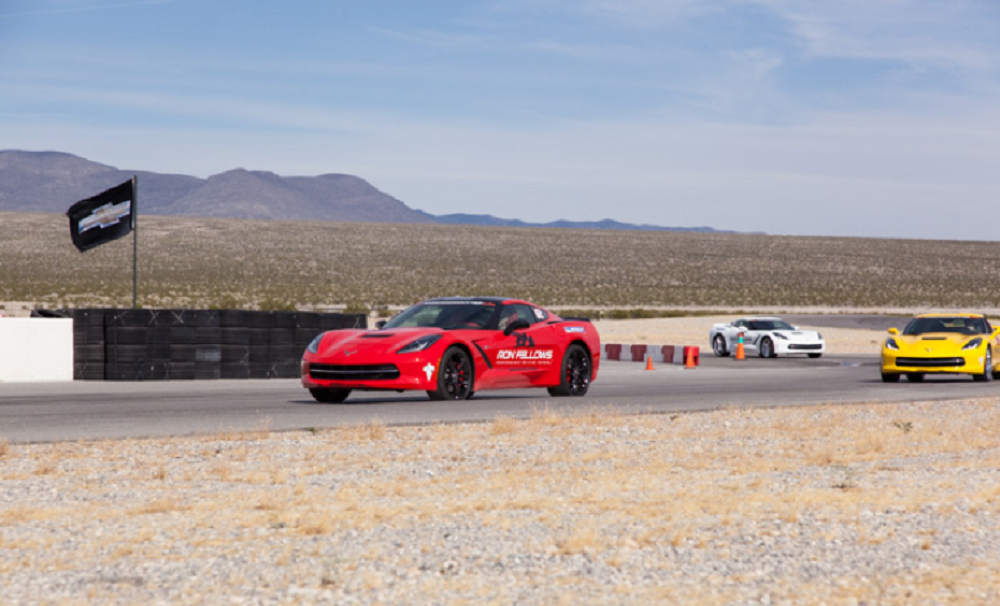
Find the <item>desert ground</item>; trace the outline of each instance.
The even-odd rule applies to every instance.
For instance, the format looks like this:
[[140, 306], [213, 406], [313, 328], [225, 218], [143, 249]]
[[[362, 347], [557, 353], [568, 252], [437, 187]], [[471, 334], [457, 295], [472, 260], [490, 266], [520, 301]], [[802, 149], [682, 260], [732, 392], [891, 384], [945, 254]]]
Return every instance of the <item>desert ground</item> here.
[[[392, 427], [379, 423], [329, 430], [227, 432], [188, 438], [23, 444], [0, 439], [0, 604], [509, 604], [880, 605], [1000, 604], [1000, 397], [956, 401], [718, 410], [710, 413], [625, 415], [615, 409], [554, 411], [541, 402], [529, 420], [498, 416], [489, 423]], [[605, 342], [697, 345], [708, 351], [708, 329], [747, 312], [905, 314], [938, 309], [998, 312], [1000, 267], [980, 262], [1000, 254], [1000, 243], [765, 236], [248, 221], [144, 217], [139, 232], [139, 304], [146, 307], [336, 310], [367, 311], [378, 317], [426, 297], [457, 294], [517, 296], [561, 310], [599, 310], [595, 322]], [[7, 234], [0, 246], [0, 315], [26, 315], [34, 308], [125, 306], [131, 305], [131, 241], [124, 239], [81, 255], [71, 247], [62, 215], [4, 213]], [[884, 331], [819, 325], [831, 354], [877, 354]], [[714, 315], [629, 320], [650, 310]], [[922, 271], [900, 271], [899, 257]]]
[[789, 604], [866, 605], [995, 604], [1000, 600], [1000, 398], [964, 401], [726, 410], [697, 414], [621, 415], [612, 408], [566, 413], [539, 407], [529, 420], [497, 417], [490, 423], [391, 428], [377, 422], [355, 427], [278, 433], [267, 430], [186, 438], [43, 444], [0, 444], [0, 602], [7, 604]]

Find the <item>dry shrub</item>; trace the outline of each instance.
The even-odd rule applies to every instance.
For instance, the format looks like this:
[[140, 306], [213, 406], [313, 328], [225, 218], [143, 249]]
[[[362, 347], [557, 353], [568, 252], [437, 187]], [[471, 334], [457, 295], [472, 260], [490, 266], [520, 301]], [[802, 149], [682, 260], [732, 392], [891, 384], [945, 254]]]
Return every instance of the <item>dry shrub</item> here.
[[586, 553], [594, 553], [601, 550], [602, 546], [602, 537], [600, 531], [592, 525], [576, 526], [567, 536], [556, 543], [557, 548], [559, 553], [563, 555], [570, 555]]
[[566, 416], [557, 410], [550, 409], [547, 405], [541, 408], [533, 407], [530, 419], [531, 425], [545, 427], [559, 426], [566, 422]]
[[0, 458], [6, 456], [10, 451], [10, 444], [8, 439], [0, 439]]
[[514, 433], [518, 429], [519, 423], [518, 421], [510, 417], [502, 416], [498, 415], [494, 420], [491, 426], [491, 433], [494, 435], [498, 435]]
[[175, 499], [171, 497], [166, 497], [152, 501], [130, 511], [131, 514], [138, 515], [165, 513], [176, 511], [186, 511], [190, 509], [190, 506], [179, 502]]
[[384, 421], [378, 418], [373, 418], [365, 427], [364, 435], [368, 441], [377, 441], [385, 439], [386, 435], [386, 425]]

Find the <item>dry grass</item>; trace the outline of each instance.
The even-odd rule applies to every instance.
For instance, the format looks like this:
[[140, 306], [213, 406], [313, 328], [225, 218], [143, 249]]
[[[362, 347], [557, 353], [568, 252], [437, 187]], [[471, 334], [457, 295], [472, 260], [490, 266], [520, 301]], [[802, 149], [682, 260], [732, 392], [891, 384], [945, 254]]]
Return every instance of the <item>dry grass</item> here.
[[[930, 557], [917, 567], [864, 567], [821, 581], [790, 565], [767, 590], [773, 602], [901, 604], [930, 603], [947, 593], [950, 603], [990, 603], [984, 596], [1000, 596], [1000, 560], [967, 560], [945, 548], [958, 535], [986, 530], [973, 522], [1000, 516], [1000, 485], [994, 479], [1000, 463], [1000, 399], [989, 398], [973, 401], [807, 407], [770, 410], [736, 408], [701, 414], [629, 416], [612, 409], [536, 410], [528, 420], [498, 416], [488, 423], [392, 428], [378, 421], [352, 427], [295, 433], [235, 432], [202, 438], [8, 446], [0, 476], [15, 501], [0, 502], [0, 571], [42, 568], [60, 531], [78, 535], [73, 553], [62, 554], [56, 565], [69, 572], [89, 570], [91, 552], [130, 568], [155, 566], [191, 549], [207, 559], [234, 552], [251, 561], [270, 561], [269, 582], [352, 588], [368, 601], [376, 601], [385, 581], [379, 569], [416, 569], [432, 561], [431, 569], [413, 589], [413, 602], [438, 600], [438, 591], [476, 601], [469, 583], [483, 557], [452, 551], [440, 535], [423, 533], [426, 528], [470, 529], [514, 542], [515, 552], [546, 558], [579, 558], [627, 577], [638, 567], [653, 567], [668, 576], [686, 558], [724, 563], [718, 570], [730, 569], [741, 541], [799, 541], [818, 546], [812, 558], [837, 558], [837, 544], [877, 549], [903, 539]], [[760, 592], [754, 572], [736, 566], [733, 573], [669, 583], [620, 585], [622, 601], [708, 604], [745, 603]], [[520, 587], [572, 598], [588, 578], [521, 578]], [[403, 529], [417, 534], [421, 562], [402, 558], [390, 538]], [[932, 527], [896, 523], [929, 510], [947, 523]], [[302, 579], [303, 550], [309, 547], [324, 564]], [[213, 590], [192, 580], [191, 596]], [[514, 597], [489, 583], [501, 603]], [[126, 494], [104, 489], [108, 485], [129, 486]], [[34, 475], [39, 465], [50, 466], [44, 475]], [[72, 505], [84, 494], [87, 507]], [[103, 528], [99, 538], [85, 529]]]
[[[458, 226], [259, 221], [140, 216], [139, 256], [140, 302], [144, 307], [256, 307], [271, 308], [406, 305], [431, 296], [466, 294], [520, 296], [553, 308], [720, 307], [727, 309], [816, 306], [845, 308], [948, 307], [989, 309], [1000, 308], [1000, 295], [992, 285], [1000, 281], [1000, 266], [980, 261], [1000, 255], [999, 242], [928, 242], [921, 241], [668, 232], [637, 232]], [[10, 307], [40, 305], [49, 307], [128, 306], [131, 302], [131, 239], [124, 239], [81, 254], [70, 244], [64, 215], [2, 212], [7, 235], [0, 242], [0, 302]], [[900, 271], [896, 260], [902, 258], [922, 271]]]

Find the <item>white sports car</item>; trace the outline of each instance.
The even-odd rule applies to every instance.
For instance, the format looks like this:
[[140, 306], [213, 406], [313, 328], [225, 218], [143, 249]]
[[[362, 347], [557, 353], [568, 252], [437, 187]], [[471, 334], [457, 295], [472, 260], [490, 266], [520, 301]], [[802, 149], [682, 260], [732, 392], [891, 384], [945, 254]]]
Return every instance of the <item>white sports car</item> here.
[[825, 351], [825, 342], [821, 334], [815, 331], [803, 331], [776, 317], [747, 317], [725, 324], [714, 324], [709, 335], [715, 356], [724, 357], [736, 352], [739, 341], [742, 334], [745, 355], [758, 355], [765, 358], [775, 357], [779, 355], [806, 354], [811, 358], [819, 358]]

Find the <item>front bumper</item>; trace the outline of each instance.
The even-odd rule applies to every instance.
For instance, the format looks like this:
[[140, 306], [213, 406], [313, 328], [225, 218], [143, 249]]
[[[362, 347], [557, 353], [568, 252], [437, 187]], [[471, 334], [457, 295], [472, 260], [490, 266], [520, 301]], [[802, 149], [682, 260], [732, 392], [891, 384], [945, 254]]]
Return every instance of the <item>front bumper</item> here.
[[820, 354], [824, 354], [826, 350], [825, 341], [815, 341], [797, 342], [783, 341], [779, 339], [773, 339], [775, 355], [784, 356], [789, 355]]
[[912, 373], [940, 373], [963, 374], [982, 374], [985, 369], [985, 350], [975, 350], [951, 356], [945, 355], [929, 355], [921, 356], [906, 352], [902, 354], [896, 350], [882, 350], [882, 374]]
[[325, 360], [317, 360], [309, 354], [301, 360], [301, 382], [305, 388], [331, 388], [369, 390], [436, 390], [438, 359], [419, 355], [398, 356], [392, 363], [345, 363], [339, 360], [335, 363]]

